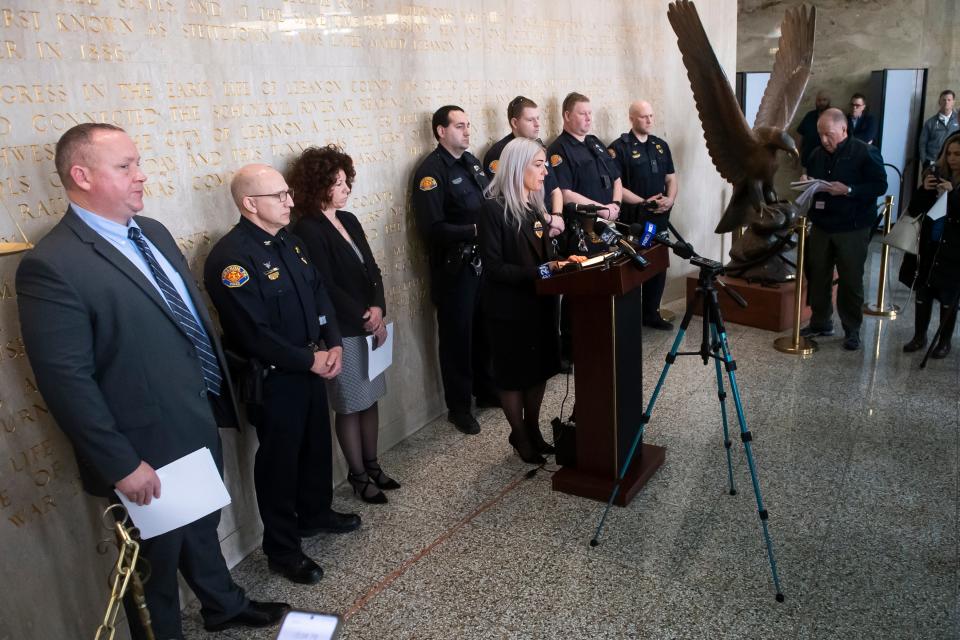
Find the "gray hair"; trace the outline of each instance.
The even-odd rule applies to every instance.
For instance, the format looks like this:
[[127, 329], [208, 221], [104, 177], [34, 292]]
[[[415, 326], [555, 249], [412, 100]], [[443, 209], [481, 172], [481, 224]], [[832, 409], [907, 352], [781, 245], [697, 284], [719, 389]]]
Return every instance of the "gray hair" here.
[[514, 221], [519, 229], [525, 219], [542, 218], [546, 213], [543, 188], [530, 192], [527, 201], [523, 200], [523, 186], [524, 170], [538, 152], [544, 152], [543, 146], [537, 141], [525, 138], [516, 138], [505, 146], [499, 160], [498, 170], [487, 189], [487, 196], [497, 199], [505, 205], [505, 216], [508, 221]]

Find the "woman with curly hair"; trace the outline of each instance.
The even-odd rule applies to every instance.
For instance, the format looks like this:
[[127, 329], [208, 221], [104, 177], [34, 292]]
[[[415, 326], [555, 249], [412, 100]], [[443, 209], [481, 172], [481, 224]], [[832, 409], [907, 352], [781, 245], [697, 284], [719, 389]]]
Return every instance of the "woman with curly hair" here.
[[383, 372], [372, 380], [368, 380], [366, 336], [373, 335], [377, 346], [386, 341], [385, 302], [382, 277], [358, 219], [344, 209], [356, 174], [351, 157], [333, 144], [322, 148], [310, 147], [294, 162], [289, 172], [288, 183], [295, 195], [293, 232], [303, 240], [314, 263], [320, 272], [336, 309], [338, 324], [343, 337], [343, 369], [339, 376], [327, 382], [330, 403], [335, 412], [335, 427], [339, 443], [349, 466], [348, 480], [358, 496], [367, 503], [384, 503], [388, 500], [381, 489], [396, 489], [401, 485], [386, 474], [378, 463], [378, 400], [385, 395], [386, 387]]

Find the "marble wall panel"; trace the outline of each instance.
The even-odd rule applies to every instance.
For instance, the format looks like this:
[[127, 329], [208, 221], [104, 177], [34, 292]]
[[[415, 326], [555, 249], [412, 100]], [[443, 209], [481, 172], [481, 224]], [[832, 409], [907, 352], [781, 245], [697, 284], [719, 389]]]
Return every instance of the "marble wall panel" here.
[[[125, 127], [138, 143], [148, 177], [146, 213], [168, 225], [198, 275], [211, 245], [238, 219], [226, 189], [233, 171], [244, 163], [263, 160], [281, 169], [305, 147], [330, 142], [342, 145], [356, 160], [358, 175], [349, 207], [362, 222], [385, 277], [389, 313], [397, 327], [395, 364], [388, 374], [389, 394], [381, 406], [382, 446], [391, 446], [443, 411], [432, 309], [426, 296], [425, 260], [408, 205], [411, 172], [434, 144], [428, 121], [436, 107], [451, 102], [464, 106], [473, 121], [472, 150], [478, 155], [506, 132], [505, 105], [519, 92], [542, 104], [547, 141], [560, 131], [559, 103], [573, 89], [592, 96], [598, 136], [608, 141], [628, 128], [627, 103], [640, 97], [652, 100], [659, 114], [659, 133], [672, 144], [681, 183], [675, 222], [704, 255], [719, 259], [726, 249], [712, 232], [730, 192], [710, 164], [663, 0], [527, 1], [393, 0], [0, 0], [0, 241], [38, 240], [57, 222], [67, 205], [52, 162], [54, 143], [62, 132], [78, 122], [110, 122]], [[0, 639], [91, 637], [104, 608], [111, 555], [97, 555], [100, 505], [81, 494], [69, 445], [57, 429], [34, 385], [18, 328], [13, 278], [20, 256], [0, 256], [0, 539], [4, 596], [0, 600]], [[255, 437], [250, 432], [225, 434], [227, 483], [235, 501], [224, 513], [221, 530], [226, 556], [234, 564], [260, 542], [251, 475]], [[733, 72], [736, 41], [736, 3], [725, 0], [701, 3], [704, 22], [725, 67]], [[671, 271], [677, 286], [686, 266], [676, 263]]]

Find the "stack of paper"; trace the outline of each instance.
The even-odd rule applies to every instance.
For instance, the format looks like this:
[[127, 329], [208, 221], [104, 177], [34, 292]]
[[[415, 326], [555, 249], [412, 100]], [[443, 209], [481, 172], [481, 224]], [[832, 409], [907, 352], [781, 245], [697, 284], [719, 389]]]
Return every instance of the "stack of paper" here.
[[808, 179], [799, 181], [791, 182], [791, 188], [802, 192], [795, 200], [796, 206], [802, 211], [807, 207], [812, 199], [814, 194], [825, 189], [829, 182], [821, 179]]

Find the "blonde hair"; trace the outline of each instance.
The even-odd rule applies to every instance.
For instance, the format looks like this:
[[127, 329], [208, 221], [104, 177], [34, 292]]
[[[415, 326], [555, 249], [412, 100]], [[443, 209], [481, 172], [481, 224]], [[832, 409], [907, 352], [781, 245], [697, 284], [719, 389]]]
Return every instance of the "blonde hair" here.
[[487, 196], [497, 199], [505, 205], [505, 216], [508, 222], [512, 220], [519, 228], [525, 219], [542, 218], [546, 213], [544, 202], [544, 191], [542, 185], [537, 191], [530, 191], [525, 201], [523, 197], [524, 185], [523, 181], [525, 169], [538, 152], [543, 152], [543, 146], [537, 141], [520, 137], [512, 140], [504, 148], [499, 160], [498, 170], [487, 189]]

